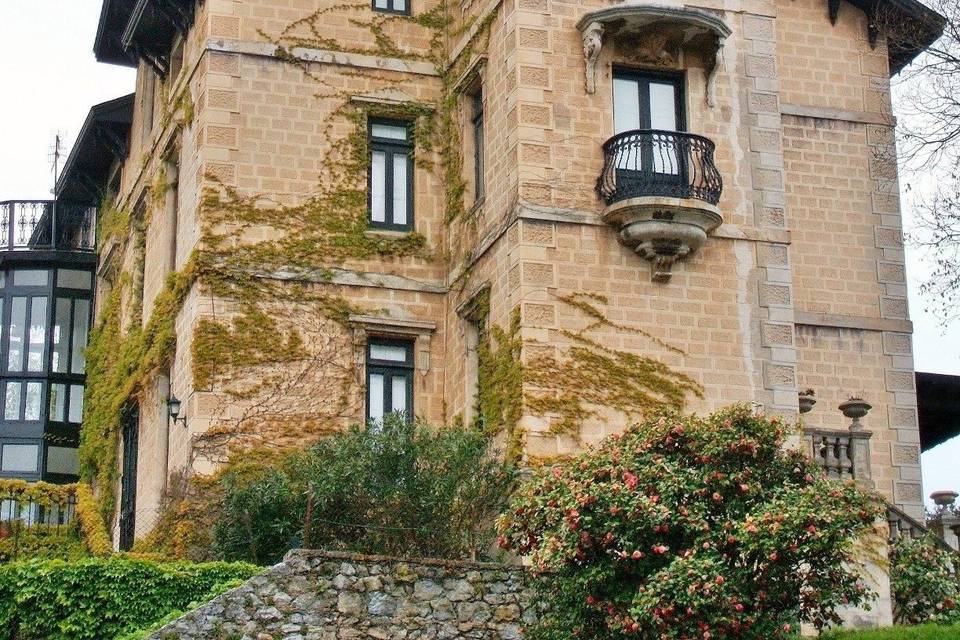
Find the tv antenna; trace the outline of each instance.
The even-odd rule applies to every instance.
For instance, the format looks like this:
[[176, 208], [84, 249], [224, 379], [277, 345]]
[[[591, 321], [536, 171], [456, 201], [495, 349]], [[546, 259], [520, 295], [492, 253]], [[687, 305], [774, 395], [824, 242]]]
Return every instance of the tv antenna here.
[[60, 165], [66, 143], [66, 135], [61, 131], [54, 132], [54, 139], [51, 145], [49, 156], [52, 166], [52, 179], [53, 185], [51, 192], [54, 196], [56, 193], [56, 185], [59, 177]]

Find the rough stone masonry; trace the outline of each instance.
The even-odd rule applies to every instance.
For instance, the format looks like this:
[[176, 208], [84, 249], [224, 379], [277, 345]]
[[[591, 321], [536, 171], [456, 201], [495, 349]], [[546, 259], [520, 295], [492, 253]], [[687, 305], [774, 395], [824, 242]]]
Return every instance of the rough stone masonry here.
[[520, 567], [490, 563], [432, 560], [406, 560], [381, 556], [298, 550], [290, 552], [282, 562], [149, 635], [148, 639], [202, 640], [326, 640], [356, 638], [442, 639], [447, 638], [494, 639], [519, 639], [522, 628], [536, 621], [537, 603], [526, 572]]

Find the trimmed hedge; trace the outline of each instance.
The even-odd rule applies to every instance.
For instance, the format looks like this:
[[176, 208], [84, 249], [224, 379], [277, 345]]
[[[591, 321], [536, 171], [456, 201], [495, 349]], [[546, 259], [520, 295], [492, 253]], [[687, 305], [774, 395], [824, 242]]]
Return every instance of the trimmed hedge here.
[[73, 562], [58, 560], [37, 560], [15, 563], [0, 567], [0, 640], [108, 640], [152, 625], [174, 611], [188, 609], [191, 604], [208, 600], [236, 583], [258, 573], [261, 568], [245, 563], [160, 563], [147, 560], [117, 556], [109, 558], [87, 558]]
[[955, 640], [960, 638], [960, 625], [946, 625], [927, 624], [918, 626], [898, 626], [880, 629], [853, 631], [838, 631], [825, 634], [821, 639], [826, 640]]

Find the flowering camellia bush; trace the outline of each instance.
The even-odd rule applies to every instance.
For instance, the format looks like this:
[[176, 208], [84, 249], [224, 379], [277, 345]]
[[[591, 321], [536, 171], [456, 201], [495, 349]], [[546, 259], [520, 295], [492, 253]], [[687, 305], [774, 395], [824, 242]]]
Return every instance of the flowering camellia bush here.
[[574, 637], [595, 639], [634, 638], [668, 639], [783, 638], [798, 632], [798, 622], [810, 622], [820, 628], [838, 620], [834, 609], [843, 604], [866, 604], [872, 595], [859, 581], [851, 553], [855, 538], [871, 529], [880, 512], [878, 500], [852, 484], [829, 480], [799, 452], [782, 449], [788, 430], [775, 418], [756, 417], [747, 406], [738, 406], [705, 418], [664, 413], [606, 439], [599, 447], [551, 467], [540, 468], [516, 496], [499, 523], [502, 547], [530, 557], [541, 575], [547, 613], [527, 637], [549, 640]]
[[894, 614], [896, 622], [914, 624], [926, 622], [949, 623], [960, 623], [960, 565], [956, 554], [939, 547], [933, 538], [913, 539], [902, 537], [893, 545], [890, 556], [890, 574], [891, 588], [894, 601]]

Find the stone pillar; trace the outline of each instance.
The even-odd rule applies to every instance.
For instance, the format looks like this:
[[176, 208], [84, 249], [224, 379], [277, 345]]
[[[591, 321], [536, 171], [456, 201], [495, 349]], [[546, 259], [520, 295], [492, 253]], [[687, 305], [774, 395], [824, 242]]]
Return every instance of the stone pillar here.
[[929, 496], [937, 506], [937, 511], [929, 523], [930, 529], [955, 550], [960, 550], [960, 512], [955, 508], [955, 503], [958, 496], [958, 492], [946, 490], [948, 491], [935, 491]]
[[779, 100], [780, 87], [776, 51], [775, 16], [743, 13], [741, 29], [743, 37], [738, 65], [743, 71], [743, 103], [749, 106], [743, 122], [749, 126], [749, 157], [752, 168], [752, 200], [756, 227], [764, 233], [764, 240], [756, 244], [759, 294], [758, 315], [762, 369], [763, 398], [757, 397], [771, 413], [794, 417], [798, 409], [796, 381], [796, 349], [794, 339], [794, 314], [791, 290], [792, 276], [788, 253], [786, 200], [784, 189], [784, 167], [781, 118]]

